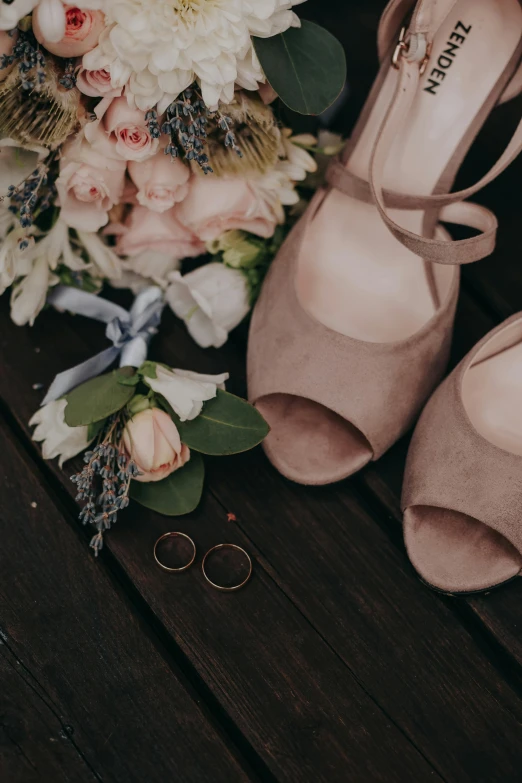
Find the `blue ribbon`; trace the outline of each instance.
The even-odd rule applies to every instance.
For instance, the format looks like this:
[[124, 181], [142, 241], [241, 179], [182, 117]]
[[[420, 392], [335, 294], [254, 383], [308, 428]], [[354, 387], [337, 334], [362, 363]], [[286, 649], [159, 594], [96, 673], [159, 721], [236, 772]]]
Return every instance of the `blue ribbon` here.
[[119, 357], [119, 367], [129, 366], [138, 367], [146, 360], [149, 342], [157, 331], [165, 302], [162, 290], [157, 286], [147, 287], [138, 293], [129, 311], [101, 297], [68, 286], [57, 286], [49, 296], [47, 302], [60, 310], [64, 310], [107, 323], [106, 336], [114, 345], [82, 363], [57, 375], [53, 381], [41, 405], [58, 399], [82, 383], [101, 374]]

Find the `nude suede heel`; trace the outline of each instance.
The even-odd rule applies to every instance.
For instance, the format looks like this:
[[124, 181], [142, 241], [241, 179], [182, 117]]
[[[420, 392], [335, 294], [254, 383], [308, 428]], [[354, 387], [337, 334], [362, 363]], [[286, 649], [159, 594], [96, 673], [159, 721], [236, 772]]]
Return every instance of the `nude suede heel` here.
[[424, 328], [407, 340], [396, 343], [370, 343], [347, 337], [329, 329], [309, 316], [299, 303], [294, 287], [295, 265], [307, 226], [323, 196], [318, 194], [308, 213], [300, 222], [283, 247], [267, 278], [251, 324], [248, 360], [249, 395], [272, 428], [264, 444], [266, 454], [277, 469], [286, 477], [299, 483], [325, 484], [348, 477], [386, 452], [413, 424], [427, 399], [442, 377], [448, 361], [459, 286], [458, 268], [444, 302]]
[[519, 401], [522, 394], [522, 314], [518, 313], [481, 340], [436, 391], [425, 408], [414, 433], [408, 454], [402, 500], [405, 542], [410, 560], [424, 582], [437, 590], [452, 594], [463, 594], [489, 590], [520, 575], [522, 567], [522, 525], [520, 521], [520, 498], [522, 494], [522, 420]]
[[[382, 68], [353, 134], [342, 155], [329, 168], [326, 187], [320, 191], [283, 246], [268, 275], [252, 317], [248, 355], [248, 395], [272, 428], [263, 446], [270, 461], [286, 477], [302, 484], [326, 484], [346, 478], [383, 454], [413, 425], [428, 398], [443, 376], [448, 359], [459, 287], [459, 266], [486, 257], [494, 249], [497, 225], [495, 216], [485, 208], [464, 200], [498, 176], [522, 150], [522, 123], [496, 165], [475, 185], [457, 193], [450, 192], [455, 176], [475, 136], [496, 104], [514, 96], [521, 90], [522, 16], [518, 0], [476, 0], [459, 0], [464, 9], [479, 16], [461, 22], [458, 0], [392, 0], [383, 14], [378, 37]], [[494, 74], [489, 90], [468, 117], [459, 110], [462, 134], [451, 148], [441, 150], [442, 171], [430, 170], [429, 147], [417, 150], [417, 159], [424, 162], [429, 175], [426, 181], [407, 169], [410, 146], [397, 150], [396, 144], [411, 131], [426, 146], [423, 111], [440, 113], [432, 93], [425, 92], [438, 59], [430, 59], [434, 42], [442, 52], [449, 42], [463, 41], [471, 53], [473, 25], [485, 39], [490, 29], [483, 20], [485, 11], [499, 15], [498, 31], [508, 24], [511, 44], [503, 49], [500, 75]], [[397, 264], [397, 287], [404, 280], [412, 293], [405, 297], [404, 327], [398, 328], [402, 314], [397, 306], [397, 318], [388, 315], [390, 338], [385, 321], [371, 334], [371, 316], [366, 317], [355, 295], [348, 306], [339, 296], [344, 276], [338, 244], [335, 248], [337, 266], [330, 264], [324, 248], [340, 223], [350, 218], [350, 230], [344, 254], [352, 269], [379, 258], [373, 280], [377, 289], [389, 255], [391, 270]], [[438, 221], [468, 225], [479, 232], [469, 239], [454, 241]], [[467, 78], [477, 85], [476, 73], [465, 66], [461, 76], [453, 70], [453, 90]], [[314, 296], [329, 284], [333, 303], [328, 307], [328, 294]], [[406, 14], [411, 14], [408, 29], [398, 34]], [[447, 143], [446, 125], [442, 124], [441, 148]], [[387, 308], [375, 305], [376, 321]], [[328, 224], [328, 214], [336, 215], [337, 224]], [[359, 322], [348, 317], [359, 308]], [[402, 191], [398, 175], [409, 182]], [[462, 104], [450, 100], [453, 111]]]

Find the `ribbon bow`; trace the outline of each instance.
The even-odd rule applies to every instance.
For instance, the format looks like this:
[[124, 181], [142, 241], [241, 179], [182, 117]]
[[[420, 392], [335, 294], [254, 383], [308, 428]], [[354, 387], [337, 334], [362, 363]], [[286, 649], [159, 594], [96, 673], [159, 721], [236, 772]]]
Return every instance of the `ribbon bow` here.
[[148, 287], [139, 292], [135, 299], [130, 311], [98, 296], [68, 286], [57, 286], [46, 301], [60, 310], [65, 310], [107, 323], [106, 336], [114, 345], [76, 366], [56, 375], [42, 403], [44, 405], [63, 396], [77, 386], [102, 373], [120, 356], [119, 367], [129, 366], [138, 367], [146, 360], [149, 342], [157, 330], [165, 302], [162, 290], [157, 286]]

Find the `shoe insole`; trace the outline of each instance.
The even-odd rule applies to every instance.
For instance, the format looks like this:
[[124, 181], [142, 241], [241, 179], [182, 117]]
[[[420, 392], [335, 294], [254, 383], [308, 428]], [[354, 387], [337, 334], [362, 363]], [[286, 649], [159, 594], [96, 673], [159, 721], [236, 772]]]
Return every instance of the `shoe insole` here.
[[[476, 519], [451, 509], [426, 506], [412, 506], [405, 511], [404, 522], [405, 537], [409, 556], [415, 567], [427, 582], [441, 589], [452, 592], [465, 592], [485, 589], [509, 580], [520, 573], [522, 566], [522, 556], [512, 544], [500, 534]], [[482, 349], [464, 375], [461, 392], [464, 407], [472, 425], [479, 434], [495, 446], [518, 455], [522, 455], [522, 411], [520, 403], [522, 396], [522, 322], [518, 321], [500, 333]], [[444, 504], [443, 494], [440, 500]]]
[[[337, 332], [366, 341], [391, 342], [405, 339], [419, 330], [434, 314], [436, 306], [425, 263], [395, 239], [387, 229], [375, 207], [351, 198], [335, 190], [329, 193], [309, 227], [300, 256], [296, 284], [299, 299], [303, 307], [316, 319]], [[384, 187], [404, 193], [426, 195], [431, 194], [487, 97], [505, 70], [519, 43], [522, 32], [522, 10], [518, 0], [458, 0], [435, 36], [430, 60], [404, 131], [397, 138], [384, 173]], [[347, 166], [357, 175], [368, 179], [369, 164], [376, 137], [396, 86], [398, 72], [391, 67]], [[423, 212], [392, 210], [392, 218], [417, 234], [422, 234]], [[453, 267], [439, 267], [437, 271], [438, 290], [442, 300], [456, 272]], [[452, 42], [451, 56], [447, 55], [448, 42]]]
[[478, 362], [470, 367], [464, 376], [462, 390], [463, 403], [471, 422], [477, 431], [487, 440], [498, 447], [518, 455], [522, 455], [522, 341], [487, 359]]

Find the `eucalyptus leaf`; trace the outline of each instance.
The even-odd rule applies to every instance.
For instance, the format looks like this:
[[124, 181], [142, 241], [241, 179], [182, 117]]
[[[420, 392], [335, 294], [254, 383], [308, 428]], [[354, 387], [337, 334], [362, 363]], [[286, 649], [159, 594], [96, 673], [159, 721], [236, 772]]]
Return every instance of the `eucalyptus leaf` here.
[[246, 401], [227, 392], [218, 389], [216, 397], [205, 403], [201, 415], [190, 421], [181, 422], [178, 417], [173, 417], [180, 433], [181, 439], [189, 448], [204, 454], [218, 456], [235, 454], [249, 450], [259, 444], [269, 432], [269, 427], [259, 412]]
[[184, 467], [172, 473], [166, 478], [157, 482], [140, 482], [133, 480], [130, 486], [130, 494], [131, 498], [147, 508], [167, 516], [180, 516], [192, 512], [198, 505], [202, 495], [204, 478], [204, 465], [202, 456], [196, 452], [191, 452], [191, 457]]
[[124, 385], [119, 381], [123, 378], [129, 378], [134, 375], [135, 369], [131, 367], [125, 367], [94, 378], [79, 386], [66, 395], [67, 403], [64, 414], [65, 422], [71, 427], [89, 425], [102, 420], [122, 409], [134, 395], [134, 387]]
[[254, 46], [268, 81], [283, 102], [293, 110], [301, 114], [312, 115], [319, 115], [335, 102], [342, 90], [346, 79], [346, 59], [343, 47], [333, 35], [323, 28], [309, 21], [302, 21], [301, 28], [290, 28], [284, 33], [268, 38], [253, 38]]
[[89, 442], [95, 439], [100, 433], [102, 431], [106, 421], [106, 419], [102, 419], [102, 420], [92, 423], [88, 425], [87, 439]]
[[137, 373], [129, 377], [125, 377], [124, 375], [120, 374], [118, 377], [118, 383], [125, 386], [130, 386], [134, 387], [138, 385], [140, 381], [140, 377]]
[[156, 367], [157, 363], [152, 361], [146, 360], [140, 367], [138, 371], [140, 375], [144, 377], [153, 378], [153, 379], [157, 377], [157, 372]]

